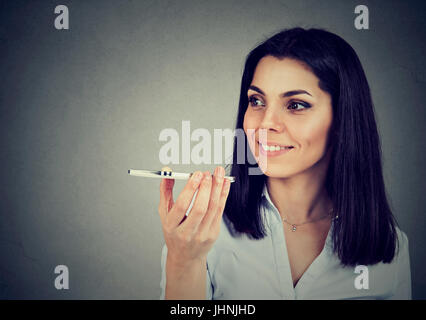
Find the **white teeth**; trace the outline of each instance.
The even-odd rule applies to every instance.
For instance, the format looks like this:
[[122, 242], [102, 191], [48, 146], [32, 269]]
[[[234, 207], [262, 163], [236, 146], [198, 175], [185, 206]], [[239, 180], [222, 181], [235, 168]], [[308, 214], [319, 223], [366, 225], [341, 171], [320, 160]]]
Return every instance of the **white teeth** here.
[[260, 143], [261, 147], [266, 151], [278, 151], [284, 149], [291, 149], [289, 148], [277, 146], [272, 146], [264, 145]]

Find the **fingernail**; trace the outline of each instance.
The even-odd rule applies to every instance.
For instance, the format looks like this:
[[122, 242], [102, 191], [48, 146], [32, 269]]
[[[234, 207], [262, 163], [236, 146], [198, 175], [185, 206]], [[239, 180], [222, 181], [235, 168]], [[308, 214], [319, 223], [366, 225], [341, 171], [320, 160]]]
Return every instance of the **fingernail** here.
[[220, 166], [220, 167], [217, 168], [218, 170], [217, 174], [219, 178], [223, 178], [225, 174], [224, 168]]
[[194, 173], [192, 177], [193, 181], [200, 182], [202, 177], [203, 176], [201, 172], [198, 171]]
[[219, 176], [219, 172], [218, 168], [220, 167], [216, 167], [213, 174], [215, 176], [213, 177], [218, 177]]
[[204, 173], [204, 178], [207, 180], [211, 180], [211, 175], [209, 171], [208, 171]]

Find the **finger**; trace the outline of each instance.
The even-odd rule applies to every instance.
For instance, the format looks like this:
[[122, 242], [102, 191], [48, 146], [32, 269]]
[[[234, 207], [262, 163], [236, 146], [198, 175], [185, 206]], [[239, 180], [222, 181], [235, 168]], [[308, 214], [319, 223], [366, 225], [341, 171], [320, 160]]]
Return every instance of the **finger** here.
[[189, 213], [187, 218], [183, 224], [182, 222], [182, 229], [186, 230], [186, 231], [191, 233], [196, 232], [198, 226], [204, 217], [207, 211], [211, 192], [212, 182], [212, 178], [210, 172], [206, 171], [202, 180], [200, 188], [194, 202], [194, 205]]
[[[175, 181], [174, 179], [162, 179], [160, 183], [160, 198], [159, 209], [160, 217], [164, 222], [165, 217], [172, 207], [174, 203], [173, 198], [173, 189]], [[163, 167], [161, 171], [166, 171], [171, 172], [172, 170], [171, 169], [167, 167]]]
[[210, 230], [219, 230], [219, 229], [221, 222], [227, 199], [229, 194], [230, 188], [231, 183], [230, 183], [229, 179], [225, 179], [223, 185], [220, 198], [219, 203], [218, 211], [216, 213], [210, 226]]
[[186, 212], [188, 209], [194, 195], [200, 184], [203, 175], [200, 171], [196, 171], [191, 177], [188, 181], [184, 188], [179, 195], [169, 213], [167, 217], [168, 223], [170, 227], [174, 228], [178, 226], [182, 221], [185, 217]]
[[206, 230], [208, 231], [210, 229], [210, 225], [217, 212], [219, 208], [221, 194], [223, 186], [224, 180], [225, 171], [223, 167], [219, 166], [215, 170], [213, 178], [212, 189], [210, 197], [209, 204], [207, 211], [199, 226], [199, 231]]

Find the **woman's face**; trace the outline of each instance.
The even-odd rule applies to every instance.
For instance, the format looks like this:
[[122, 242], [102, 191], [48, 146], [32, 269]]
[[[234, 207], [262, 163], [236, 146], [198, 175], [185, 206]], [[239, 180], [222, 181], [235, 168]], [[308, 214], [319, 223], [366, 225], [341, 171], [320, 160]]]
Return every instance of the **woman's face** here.
[[[302, 63], [296, 60], [287, 58], [280, 60], [271, 56], [265, 56], [258, 62], [251, 84], [247, 93], [248, 99], [248, 106], [244, 118], [243, 128], [249, 140], [250, 148], [258, 163], [266, 159], [267, 166], [261, 170], [269, 177], [289, 177], [311, 168], [321, 162], [326, 153], [328, 134], [333, 119], [331, 95], [319, 88], [319, 79]], [[270, 150], [266, 150], [258, 143], [263, 141], [265, 135]], [[278, 145], [280, 149], [272, 147]]]

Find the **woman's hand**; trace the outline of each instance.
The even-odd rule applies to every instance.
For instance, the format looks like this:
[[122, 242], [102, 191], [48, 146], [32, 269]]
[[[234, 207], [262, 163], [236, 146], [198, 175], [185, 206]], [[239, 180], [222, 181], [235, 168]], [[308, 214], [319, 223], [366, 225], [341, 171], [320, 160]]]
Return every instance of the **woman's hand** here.
[[[168, 250], [167, 263], [171, 262], [175, 266], [181, 266], [190, 265], [201, 261], [205, 261], [208, 253], [219, 234], [222, 215], [229, 192], [230, 186], [230, 180], [224, 179], [225, 171], [223, 167], [216, 167], [213, 178], [208, 171], [203, 173], [199, 171], [195, 172], [189, 180], [175, 202], [173, 199], [173, 193], [174, 179], [162, 179], [160, 186], [160, 201], [158, 209], [161, 219], [163, 232]], [[197, 189], [199, 189], [192, 208], [187, 217], [185, 216], [194, 195]], [[166, 167], [161, 170], [168, 171], [172, 170]]]

